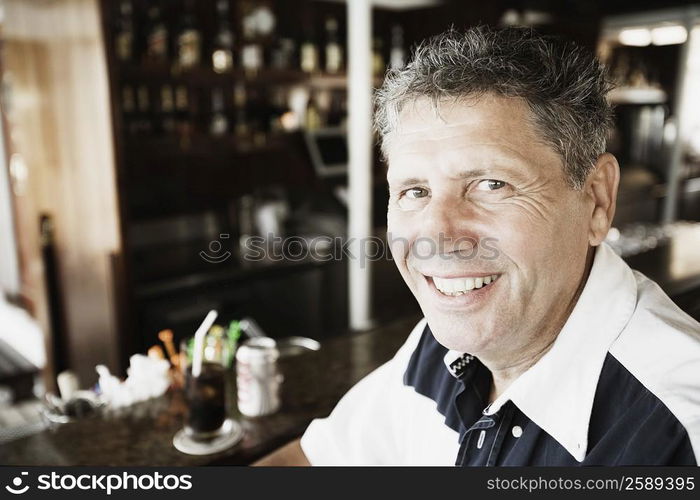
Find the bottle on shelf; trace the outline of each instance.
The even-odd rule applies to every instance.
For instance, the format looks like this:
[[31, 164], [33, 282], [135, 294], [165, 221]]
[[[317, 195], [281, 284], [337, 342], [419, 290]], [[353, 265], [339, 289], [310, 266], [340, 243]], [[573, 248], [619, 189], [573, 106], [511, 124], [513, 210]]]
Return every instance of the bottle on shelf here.
[[271, 58], [271, 66], [277, 70], [288, 70], [293, 68], [295, 59], [296, 45], [294, 40], [290, 38], [280, 38], [276, 43], [276, 44], [272, 51]]
[[261, 40], [272, 35], [276, 23], [276, 19], [271, 6], [258, 2], [243, 2], [241, 7], [243, 12], [242, 18], [243, 44], [241, 51], [241, 65], [246, 73], [250, 75], [255, 75], [264, 65], [264, 55]]
[[247, 94], [245, 86], [242, 82], [235, 83], [233, 94], [234, 116], [234, 125], [233, 130], [237, 145], [240, 149], [246, 149], [250, 143], [250, 129], [247, 117]]
[[403, 69], [406, 63], [406, 56], [404, 46], [404, 36], [403, 29], [400, 25], [396, 24], [392, 27], [391, 34], [390, 68], [393, 70], [398, 70]]
[[263, 55], [262, 46], [256, 41], [252, 35], [245, 35], [248, 33], [244, 27], [244, 44], [241, 51], [241, 64], [246, 74], [251, 75], [255, 75], [263, 67]]
[[304, 128], [309, 131], [314, 131], [320, 129], [322, 126], [322, 118], [320, 109], [316, 98], [316, 94], [312, 93], [309, 97], [305, 114], [304, 124]]
[[176, 123], [173, 88], [169, 85], [163, 85], [160, 90], [160, 104], [159, 108], [160, 116], [160, 129], [163, 134], [172, 134], [176, 128]]
[[330, 16], [325, 23], [326, 36], [325, 57], [325, 71], [330, 74], [336, 74], [341, 72], [343, 68], [343, 51], [340, 43], [338, 39], [338, 23], [336, 19]]
[[187, 87], [180, 85], [175, 88], [175, 125], [179, 140], [180, 147], [184, 150], [188, 149], [191, 144], [191, 139], [193, 130], [191, 109], [190, 108], [190, 101]]
[[225, 111], [224, 94], [222, 89], [217, 88], [212, 91], [211, 118], [209, 129], [210, 134], [215, 137], [220, 137], [224, 135], [228, 132], [229, 124], [228, 119], [226, 116]]
[[191, 0], [185, 0], [183, 12], [184, 12], [181, 28], [177, 36], [176, 42], [177, 50], [177, 57], [176, 66], [180, 69], [190, 69], [199, 65], [201, 57], [201, 43], [202, 37], [200, 32], [196, 25], [194, 13], [194, 6]]
[[146, 37], [146, 59], [152, 62], [163, 63], [167, 61], [168, 57], [168, 40], [169, 36], [168, 29], [162, 17], [162, 12], [159, 4], [152, 5], [148, 12], [148, 16], [149, 22]]
[[133, 10], [131, 0], [122, 0], [119, 6], [119, 14], [117, 26], [117, 31], [115, 37], [115, 54], [118, 60], [122, 62], [128, 62], [133, 59], [134, 51], [134, 35]]
[[218, 27], [213, 41], [212, 54], [212, 67], [215, 72], [220, 74], [231, 72], [234, 64], [233, 57], [234, 34], [230, 22], [230, 9], [228, 0], [217, 0], [216, 9], [218, 21]]
[[319, 69], [319, 51], [310, 29], [307, 29], [305, 33], [305, 38], [300, 47], [300, 67], [303, 72], [310, 73], [316, 73]]

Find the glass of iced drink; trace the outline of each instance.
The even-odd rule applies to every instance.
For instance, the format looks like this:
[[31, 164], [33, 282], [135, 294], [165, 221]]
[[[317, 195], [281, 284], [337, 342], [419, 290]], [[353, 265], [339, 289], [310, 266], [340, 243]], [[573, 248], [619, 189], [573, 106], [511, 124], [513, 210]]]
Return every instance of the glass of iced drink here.
[[187, 342], [187, 355], [184, 360], [185, 383], [184, 392], [188, 410], [185, 422], [185, 431], [192, 439], [210, 439], [221, 434], [227, 418], [227, 375], [229, 359], [230, 358], [225, 340], [222, 335], [213, 328], [205, 339], [201, 371], [198, 376], [193, 376], [192, 371], [193, 342]]

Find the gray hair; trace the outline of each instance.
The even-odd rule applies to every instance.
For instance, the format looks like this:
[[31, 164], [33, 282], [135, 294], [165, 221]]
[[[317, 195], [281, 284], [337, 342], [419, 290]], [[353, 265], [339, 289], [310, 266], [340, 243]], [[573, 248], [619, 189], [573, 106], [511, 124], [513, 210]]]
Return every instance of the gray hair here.
[[581, 190], [597, 159], [606, 149], [606, 135], [612, 121], [612, 111], [605, 95], [612, 87], [604, 67], [591, 52], [559, 38], [543, 36], [527, 28], [494, 29], [479, 25], [461, 33], [452, 29], [422, 42], [415, 50], [411, 61], [403, 70], [390, 70], [375, 97], [375, 130], [379, 133], [383, 152], [386, 157], [387, 138], [395, 129], [404, 104], [419, 98], [429, 97], [438, 111], [440, 102], [446, 99], [475, 98], [488, 93], [525, 99], [531, 110], [535, 125], [545, 142], [561, 155], [567, 180], [572, 188]]

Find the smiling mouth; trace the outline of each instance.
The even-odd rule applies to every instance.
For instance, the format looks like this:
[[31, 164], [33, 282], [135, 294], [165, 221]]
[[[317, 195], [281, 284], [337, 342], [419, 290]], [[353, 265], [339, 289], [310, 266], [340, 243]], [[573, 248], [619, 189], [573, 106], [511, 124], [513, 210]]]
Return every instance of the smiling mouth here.
[[499, 274], [486, 275], [488, 276], [474, 277], [448, 278], [442, 278], [431, 276], [425, 276], [432, 280], [436, 288], [441, 294], [454, 297], [466, 294], [486, 287], [498, 280]]

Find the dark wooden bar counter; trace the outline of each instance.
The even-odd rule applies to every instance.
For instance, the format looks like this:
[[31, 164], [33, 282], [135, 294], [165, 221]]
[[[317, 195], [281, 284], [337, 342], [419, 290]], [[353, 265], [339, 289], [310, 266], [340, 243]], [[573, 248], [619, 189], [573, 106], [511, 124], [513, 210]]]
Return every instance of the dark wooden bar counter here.
[[232, 405], [231, 415], [241, 423], [245, 433], [241, 443], [223, 453], [207, 456], [191, 456], [180, 453], [172, 445], [172, 437], [182, 427], [185, 410], [182, 394], [178, 391], [153, 400], [96, 418], [61, 425], [32, 436], [13, 441], [0, 447], [0, 463], [4, 465], [99, 465], [122, 466], [190, 466], [214, 464], [219, 465], [238, 465], [249, 464], [281, 445], [299, 436], [313, 418], [326, 416], [345, 392], [364, 376], [390, 358], [404, 341], [419, 318], [414, 316], [365, 332], [332, 339], [325, 342], [317, 353], [303, 355], [296, 361], [288, 362], [286, 396], [298, 403], [284, 408], [274, 415], [256, 418], [243, 418]]

